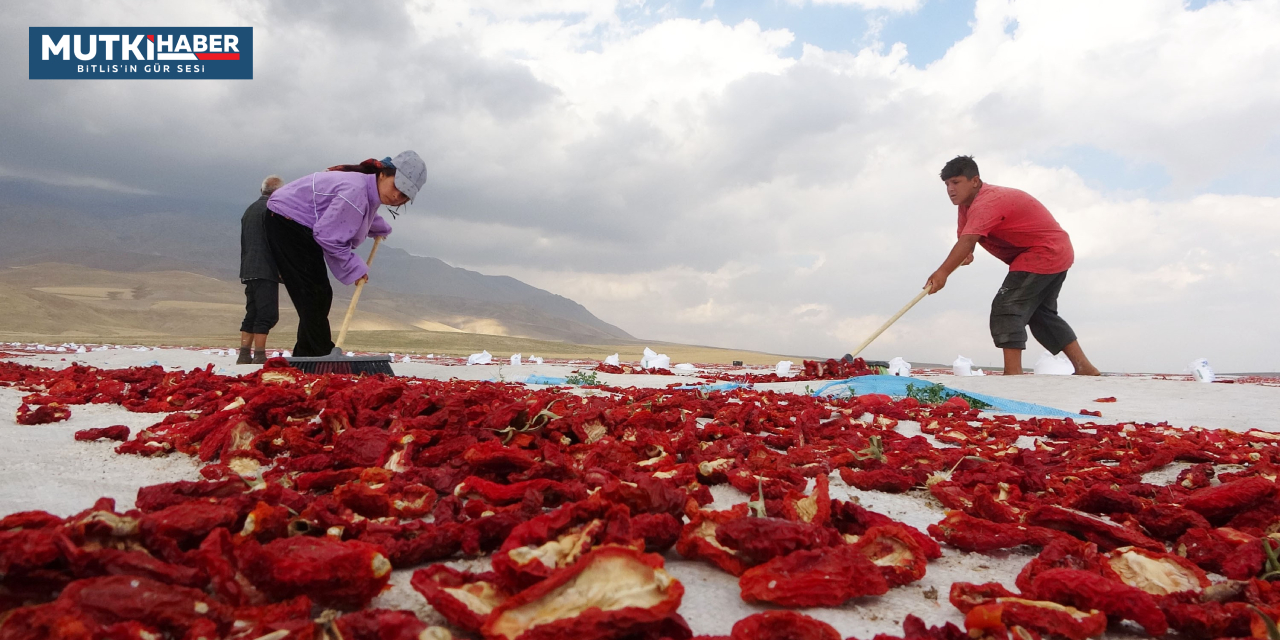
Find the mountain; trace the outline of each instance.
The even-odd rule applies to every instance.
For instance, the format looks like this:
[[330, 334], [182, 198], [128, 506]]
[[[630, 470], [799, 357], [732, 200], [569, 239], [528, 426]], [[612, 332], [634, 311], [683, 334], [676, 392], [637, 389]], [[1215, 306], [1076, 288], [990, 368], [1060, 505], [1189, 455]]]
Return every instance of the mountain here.
[[[12, 309], [0, 315], [0, 328], [9, 333], [83, 332], [92, 327], [112, 335], [126, 335], [130, 330], [167, 333], [162, 327], [182, 326], [223, 327], [235, 320], [243, 301], [237, 276], [239, 255], [238, 220], [229, 234], [227, 221], [187, 214], [163, 213], [133, 214], [115, 209], [94, 217], [83, 214], [83, 207], [19, 202], [0, 203], [0, 268], [0, 301]], [[413, 255], [387, 244], [379, 250], [373, 279], [362, 296], [355, 323], [365, 329], [418, 329], [503, 335], [586, 344], [635, 342], [628, 332], [602, 320], [572, 300], [506, 276], [492, 276], [452, 266], [434, 258]], [[335, 301], [331, 321], [340, 323], [351, 289], [335, 282]], [[281, 293], [282, 329], [297, 322], [285, 293]], [[152, 293], [142, 299], [123, 295], [136, 287]]]

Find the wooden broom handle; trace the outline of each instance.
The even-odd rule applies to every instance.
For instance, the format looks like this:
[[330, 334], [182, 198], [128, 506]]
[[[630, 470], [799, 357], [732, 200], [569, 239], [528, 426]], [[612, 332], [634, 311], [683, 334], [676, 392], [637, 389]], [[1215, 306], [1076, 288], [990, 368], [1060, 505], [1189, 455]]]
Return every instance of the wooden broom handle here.
[[[347, 311], [342, 324], [338, 338], [335, 344], [335, 348], [341, 349], [345, 341], [346, 335], [364, 285], [367, 280], [367, 273], [366, 277], [357, 284]], [[379, 245], [384, 240], [382, 236], [375, 237], [374, 243], [366, 263], [367, 267], [371, 265]]]
[[903, 315], [930, 292], [931, 286], [927, 284], [925, 288], [918, 294], [905, 306], [887, 321], [852, 352], [851, 356], [855, 357]]

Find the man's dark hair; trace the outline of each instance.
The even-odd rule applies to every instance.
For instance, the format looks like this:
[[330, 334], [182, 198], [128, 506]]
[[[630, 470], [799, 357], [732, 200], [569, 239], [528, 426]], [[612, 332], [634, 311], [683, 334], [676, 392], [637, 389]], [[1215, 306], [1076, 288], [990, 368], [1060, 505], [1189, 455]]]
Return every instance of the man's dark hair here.
[[954, 177], [962, 176], [971, 179], [979, 176], [979, 170], [977, 165], [972, 156], [961, 155], [954, 158], [946, 163], [940, 173], [940, 177], [944, 181]]

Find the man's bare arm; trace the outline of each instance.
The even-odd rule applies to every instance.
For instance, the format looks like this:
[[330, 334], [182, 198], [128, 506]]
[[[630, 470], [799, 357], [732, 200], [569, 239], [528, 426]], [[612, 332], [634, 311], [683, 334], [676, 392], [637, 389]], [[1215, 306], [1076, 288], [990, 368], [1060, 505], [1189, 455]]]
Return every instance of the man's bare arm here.
[[961, 266], [969, 264], [973, 259], [973, 252], [981, 236], [974, 234], [961, 235], [947, 257], [942, 264], [928, 279], [926, 285], [930, 290], [931, 294], [940, 291], [945, 285], [949, 275]]

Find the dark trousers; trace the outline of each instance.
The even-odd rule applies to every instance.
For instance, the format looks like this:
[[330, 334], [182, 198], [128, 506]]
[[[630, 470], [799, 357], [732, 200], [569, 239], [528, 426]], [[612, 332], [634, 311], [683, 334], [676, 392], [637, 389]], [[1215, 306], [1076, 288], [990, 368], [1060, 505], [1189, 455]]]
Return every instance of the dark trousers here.
[[293, 356], [328, 356], [334, 347], [328, 318], [333, 296], [323, 252], [315, 240], [311, 228], [269, 211], [265, 218], [265, 224], [267, 241], [287, 292], [294, 305], [299, 317], [298, 335], [293, 351]]
[[996, 348], [1025, 349], [1027, 338], [1026, 326], [1030, 325], [1031, 333], [1038, 342], [1055, 355], [1077, 339], [1073, 329], [1058, 315], [1057, 300], [1067, 272], [1052, 274], [1040, 274], [1017, 271], [1010, 271], [992, 302], [990, 321], [990, 329]]
[[246, 333], [259, 334], [267, 334], [277, 323], [279, 318], [278, 299], [278, 283], [272, 280], [262, 279], [249, 279], [244, 281], [246, 301], [246, 313], [239, 331]]

